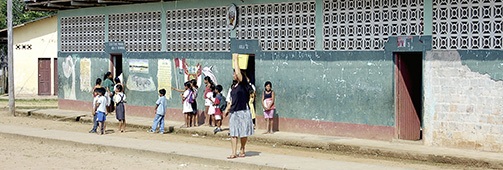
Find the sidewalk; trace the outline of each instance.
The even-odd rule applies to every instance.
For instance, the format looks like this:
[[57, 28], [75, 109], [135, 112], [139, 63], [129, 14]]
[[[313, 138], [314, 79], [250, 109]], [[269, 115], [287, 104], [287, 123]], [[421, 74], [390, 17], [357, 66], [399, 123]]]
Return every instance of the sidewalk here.
[[[431, 162], [455, 164], [486, 167], [499, 169], [503, 168], [503, 153], [484, 152], [480, 151], [446, 148], [426, 146], [418, 144], [401, 142], [393, 142], [348, 138], [329, 136], [325, 136], [284, 132], [277, 132], [274, 134], [262, 134], [263, 131], [258, 130], [249, 140], [276, 145], [284, 145], [308, 148], [317, 148], [339, 153], [346, 153], [354, 155], [370, 155], [378, 157], [385, 157], [414, 160]], [[52, 109], [34, 109], [30, 110], [18, 110], [18, 113], [40, 117], [51, 118], [62, 120], [70, 120], [91, 121], [87, 112]], [[220, 138], [227, 137], [227, 131], [221, 132], [214, 135], [213, 128], [207, 126], [203, 126], [191, 128], [179, 128], [184, 122], [166, 121], [166, 128], [171, 127], [174, 133], [180, 133], [204, 135], [209, 137], [216, 136]], [[152, 118], [127, 116], [128, 126], [146, 129], [151, 126]], [[111, 120], [110, 123], [118, 123]]]

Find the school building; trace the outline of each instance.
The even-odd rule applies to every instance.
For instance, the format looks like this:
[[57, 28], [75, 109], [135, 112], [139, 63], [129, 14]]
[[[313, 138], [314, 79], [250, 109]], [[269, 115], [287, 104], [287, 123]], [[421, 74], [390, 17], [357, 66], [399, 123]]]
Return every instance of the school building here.
[[[58, 43], [59, 107], [63, 109], [90, 110], [92, 97], [91, 92], [95, 80], [111, 69], [116, 76], [123, 73], [128, 97], [127, 114], [153, 117], [152, 110], [160, 88], [182, 87], [183, 82], [194, 77], [200, 81], [203, 76], [212, 75], [227, 89], [232, 80], [231, 53], [249, 54], [248, 75], [258, 88], [258, 98], [262, 98], [264, 81], [271, 81], [276, 95], [278, 130], [283, 131], [384, 140], [415, 140], [425, 145], [503, 152], [503, 49], [503, 14], [503, 2], [499, 0], [363, 0], [346, 1], [336, 0], [224, 0], [216, 1], [188, 0], [142, 3], [124, 0], [121, 5], [87, 1], [88, 6], [77, 3], [60, 2], [59, 6], [27, 2], [28, 8], [58, 8]], [[180, 93], [168, 90], [169, 108], [167, 119], [182, 120]], [[259, 128], [264, 127], [261, 117], [261, 106], [259, 102], [256, 107], [258, 111]], [[198, 103], [203, 103], [201, 96]]]
[[[58, 95], [58, 89], [57, 61], [58, 53], [58, 39], [57, 29], [58, 20], [58, 16], [49, 16], [17, 25], [13, 27], [13, 46], [14, 80], [14, 92], [16, 97], [50, 96]], [[0, 38], [7, 39], [7, 29], [0, 30]], [[1, 71], [0, 77], [7, 77], [7, 69]], [[5, 84], [2, 89], [9, 88]]]

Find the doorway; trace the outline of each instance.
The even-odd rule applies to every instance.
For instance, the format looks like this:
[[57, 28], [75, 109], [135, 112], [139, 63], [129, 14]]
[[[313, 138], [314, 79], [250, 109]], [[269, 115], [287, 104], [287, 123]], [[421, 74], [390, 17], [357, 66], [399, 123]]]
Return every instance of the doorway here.
[[38, 95], [51, 95], [51, 59], [49, 58], [39, 58], [38, 61]]
[[422, 52], [405, 52], [403, 53], [394, 53], [395, 73], [395, 83], [396, 105], [396, 115], [398, 138], [406, 140], [422, 140], [422, 126], [423, 96], [422, 92], [423, 72], [422, 68], [423, 62]]
[[123, 70], [122, 69], [122, 54], [111, 54], [110, 59], [110, 70], [114, 78], [122, 74]]
[[248, 66], [246, 72], [247, 76], [250, 80], [250, 84], [251, 83], [256, 86], [255, 81], [255, 54], [248, 54], [249, 58], [248, 56]]

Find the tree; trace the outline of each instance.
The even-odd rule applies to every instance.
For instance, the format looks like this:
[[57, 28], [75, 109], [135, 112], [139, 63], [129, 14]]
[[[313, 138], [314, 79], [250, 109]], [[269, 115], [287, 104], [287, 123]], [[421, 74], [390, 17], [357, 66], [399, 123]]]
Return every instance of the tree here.
[[[25, 3], [20, 0], [13, 0], [13, 26], [17, 25], [43, 17], [54, 14], [51, 12], [30, 11], [25, 10]], [[7, 26], [7, 0], [0, 0], [0, 29], [5, 29]]]

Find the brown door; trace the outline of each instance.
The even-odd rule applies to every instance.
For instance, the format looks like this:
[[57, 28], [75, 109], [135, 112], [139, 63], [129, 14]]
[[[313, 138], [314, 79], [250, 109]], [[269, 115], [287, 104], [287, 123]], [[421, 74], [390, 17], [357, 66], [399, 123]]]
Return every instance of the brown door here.
[[38, 94], [41, 95], [51, 95], [51, 62], [50, 58], [39, 58], [38, 61]]
[[54, 79], [54, 86], [53, 84], [54, 90], [54, 95], [56, 95], [57, 97], [58, 93], [58, 88], [59, 90], [58, 83], [58, 65], [57, 58], [54, 58], [54, 73], [53, 71]]
[[420, 140], [422, 136], [421, 134], [422, 102], [422, 53], [395, 53], [396, 79], [396, 85], [397, 105], [396, 109], [397, 121], [398, 138], [408, 140]]

